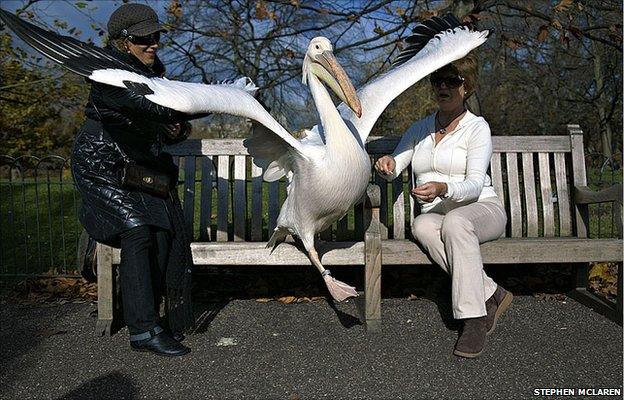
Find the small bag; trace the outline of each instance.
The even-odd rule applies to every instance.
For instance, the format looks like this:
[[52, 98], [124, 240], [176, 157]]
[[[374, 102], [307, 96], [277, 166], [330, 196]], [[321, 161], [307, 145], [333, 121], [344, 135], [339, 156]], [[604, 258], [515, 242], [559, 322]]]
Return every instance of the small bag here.
[[167, 198], [171, 187], [171, 177], [164, 173], [155, 171], [149, 168], [136, 164], [135, 162], [126, 160], [123, 165], [120, 171], [120, 176], [122, 187], [126, 189], [142, 191], [163, 198]]

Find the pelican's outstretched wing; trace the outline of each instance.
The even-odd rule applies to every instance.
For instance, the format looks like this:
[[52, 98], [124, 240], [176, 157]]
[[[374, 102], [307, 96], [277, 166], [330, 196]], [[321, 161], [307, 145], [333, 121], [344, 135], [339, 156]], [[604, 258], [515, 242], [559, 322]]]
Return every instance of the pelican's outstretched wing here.
[[15, 15], [0, 8], [0, 20], [15, 32], [22, 40], [41, 53], [71, 71], [83, 76], [87, 77], [95, 70], [109, 68], [123, 69], [134, 72], [139, 72], [131, 65], [115, 57], [113, 52], [78, 40], [72, 37], [64, 36], [48, 31], [21, 19]]
[[418, 81], [440, 68], [466, 55], [472, 50], [485, 42], [489, 34], [488, 30], [476, 31], [467, 26], [463, 26], [455, 17], [450, 14], [442, 18], [436, 17], [423, 21], [413, 29], [414, 34], [406, 39], [408, 45], [398, 56], [391, 69], [357, 91], [362, 107], [362, 117], [358, 118], [344, 103], [337, 108], [355, 135], [356, 131], [363, 145], [380, 115], [395, 98]]
[[253, 119], [268, 128], [274, 140], [287, 150], [292, 150], [303, 155], [303, 146], [282, 127], [252, 96], [257, 89], [248, 78], [242, 78], [232, 83], [214, 84], [187, 83], [159, 78], [151, 78], [141, 75], [134, 67], [115, 57], [114, 53], [105, 49], [79, 41], [74, 38], [60, 35], [37, 27], [0, 8], [0, 19], [10, 27], [19, 37], [39, 52], [72, 71], [94, 81], [126, 89], [143, 96], [151, 102], [188, 114], [225, 113]]

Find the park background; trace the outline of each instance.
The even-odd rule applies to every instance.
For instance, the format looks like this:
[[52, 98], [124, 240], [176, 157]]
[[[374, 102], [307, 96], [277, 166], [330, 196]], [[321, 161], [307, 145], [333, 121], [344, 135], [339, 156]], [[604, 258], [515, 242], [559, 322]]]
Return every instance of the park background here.
[[[260, 89], [260, 99], [286, 128], [295, 133], [314, 124], [316, 117], [307, 88], [301, 82], [301, 62], [309, 39], [319, 35], [327, 36], [335, 46], [335, 53], [357, 88], [387, 69], [417, 20], [450, 12], [493, 33], [488, 41], [476, 51], [481, 65], [479, 87], [468, 106], [487, 119], [494, 135], [566, 135], [566, 124], [579, 124], [583, 131], [590, 187], [597, 189], [622, 181], [622, 2], [605, 0], [515, 1], [502, 0], [454, 1], [391, 0], [367, 1], [239, 0], [165, 0], [141, 2], [151, 5], [170, 29], [163, 39], [159, 55], [168, 69], [168, 78], [208, 83], [249, 75]], [[36, 54], [5, 27], [0, 27], [0, 250], [0, 277], [74, 276], [79, 227], [76, 217], [79, 202], [68, 168], [73, 139], [82, 122], [89, 87], [84, 80]], [[3, 0], [2, 7], [48, 29], [99, 45], [105, 45], [107, 16], [124, 1], [87, 1]], [[411, 123], [433, 111], [435, 106], [428, 83], [422, 81], [403, 94], [382, 114], [371, 135], [400, 136]], [[572, 274], [564, 268], [517, 269], [509, 268], [506, 273], [528, 292], [563, 292]], [[194, 122], [192, 138], [228, 138], [249, 136], [250, 124], [240, 118], [212, 116]], [[266, 282], [261, 278], [230, 274], [218, 280], [229, 282], [230, 295], [268, 295]], [[428, 281], [412, 274], [410, 279], [393, 271], [384, 282], [386, 293], [410, 295], [414, 285]], [[593, 236], [612, 236], [616, 233], [610, 207], [592, 209]], [[608, 297], [615, 296], [613, 265], [599, 263], [592, 271], [594, 285]], [[46, 298], [60, 293], [58, 281], [55, 285], [30, 283], [23, 286], [25, 293], [41, 290]], [[299, 294], [318, 291], [313, 275], [307, 275]], [[66, 279], [60, 286], [65, 291], [74, 284]], [[293, 279], [284, 277], [284, 291]]]

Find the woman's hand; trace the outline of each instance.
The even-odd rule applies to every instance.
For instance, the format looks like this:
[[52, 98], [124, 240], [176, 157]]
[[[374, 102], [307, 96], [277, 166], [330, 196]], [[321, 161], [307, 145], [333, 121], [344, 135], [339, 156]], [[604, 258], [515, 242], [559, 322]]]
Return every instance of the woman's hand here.
[[174, 124], [170, 124], [166, 125], [165, 133], [170, 139], [174, 139], [178, 138], [178, 137], [182, 131], [182, 127], [180, 123], [176, 123]]
[[385, 155], [377, 160], [375, 164], [375, 168], [378, 172], [378, 173], [386, 175], [390, 175], [394, 172], [396, 165], [395, 159], [389, 155]]
[[424, 184], [416, 187], [411, 190], [412, 195], [428, 203], [433, 201], [437, 197], [444, 195], [447, 191], [447, 187], [446, 183], [440, 182], [428, 182]]

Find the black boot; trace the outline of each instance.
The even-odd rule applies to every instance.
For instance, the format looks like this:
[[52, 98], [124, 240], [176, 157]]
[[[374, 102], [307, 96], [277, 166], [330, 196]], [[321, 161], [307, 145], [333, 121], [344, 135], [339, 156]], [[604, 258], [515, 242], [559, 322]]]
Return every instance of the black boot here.
[[131, 347], [133, 351], [150, 352], [161, 356], [172, 357], [181, 356], [189, 353], [191, 350], [174, 339], [164, 331], [161, 331], [155, 335], [153, 331], [150, 331], [150, 338], [143, 340], [131, 341]]

